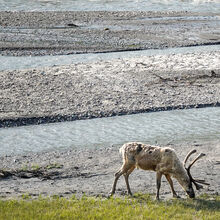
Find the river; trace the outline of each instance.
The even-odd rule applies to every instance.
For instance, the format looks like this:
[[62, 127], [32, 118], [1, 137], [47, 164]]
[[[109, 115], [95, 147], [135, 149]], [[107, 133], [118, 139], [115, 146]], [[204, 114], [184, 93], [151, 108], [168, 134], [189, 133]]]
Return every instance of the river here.
[[210, 107], [212, 108], [191, 109], [183, 110], [165, 111], [140, 114], [85, 120], [38, 125], [25, 126], [0, 129], [0, 155], [23, 154], [29, 152], [39, 152], [53, 150], [65, 150], [75, 148], [81, 149], [86, 148], [108, 147], [112, 145], [118, 145], [130, 141], [139, 141], [154, 144], [162, 144], [187, 142], [192, 143], [195, 141], [201, 142], [212, 141], [220, 141], [220, 107]]
[[0, 11], [134, 11], [183, 11], [206, 12], [220, 12], [220, 0], [131, 0], [73, 0], [36, 0], [32, 1], [24, 0], [0, 0]]

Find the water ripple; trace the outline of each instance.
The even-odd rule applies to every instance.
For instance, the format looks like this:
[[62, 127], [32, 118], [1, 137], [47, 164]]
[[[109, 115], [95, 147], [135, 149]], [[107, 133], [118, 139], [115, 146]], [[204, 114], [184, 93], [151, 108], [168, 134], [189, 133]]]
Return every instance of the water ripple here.
[[131, 11], [135, 10], [140, 11], [196, 11], [215, 12], [219, 12], [220, 8], [219, 0], [135, 0], [131, 1], [131, 0], [73, 0], [39, 0], [32, 1], [20, 0], [0, 0], [0, 11], [6, 11], [4, 10], [15, 11], [92, 11], [116, 11]]
[[123, 116], [76, 121], [39, 125], [8, 128], [0, 128], [0, 155], [17, 154], [23, 154], [26, 152], [38, 152], [47, 150], [58, 149], [84, 148], [107, 147], [111, 145], [116, 145], [131, 141], [138, 141], [150, 143], [160, 143], [164, 144], [170, 142], [175, 143], [179, 142], [208, 141], [220, 140], [220, 107], [210, 107], [210, 108], [179, 110], [158, 112]]

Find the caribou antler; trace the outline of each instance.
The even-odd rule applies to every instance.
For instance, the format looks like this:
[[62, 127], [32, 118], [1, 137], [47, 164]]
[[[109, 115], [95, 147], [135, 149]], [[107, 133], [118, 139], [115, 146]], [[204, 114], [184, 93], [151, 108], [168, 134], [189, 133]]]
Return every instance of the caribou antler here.
[[198, 179], [194, 179], [195, 182], [200, 183], [206, 185], [210, 185], [210, 184], [205, 182], [205, 180]]
[[[205, 180], [203, 180], [193, 179], [192, 174], [191, 176], [190, 170], [194, 163], [198, 160], [205, 156], [207, 154], [202, 153], [193, 160], [188, 167], [186, 167], [186, 163], [189, 158], [192, 154], [196, 153], [196, 152], [195, 148], [194, 150], [190, 151], [187, 155], [184, 160], [184, 166], [187, 171], [189, 177], [191, 181], [195, 186], [197, 190], [199, 190], [203, 188], [203, 186], [201, 184], [206, 185], [210, 185], [210, 184], [205, 182]], [[200, 184], [198, 184], [199, 182]]]
[[188, 167], [189, 170], [195, 162], [206, 155], [207, 154], [201, 153], [197, 158], [196, 157], [192, 163], [191, 161], [191, 163]]
[[189, 158], [192, 154], [196, 153], [196, 152], [195, 148], [194, 150], [190, 151], [187, 155], [184, 160], [184, 166], [186, 169], [186, 163]]

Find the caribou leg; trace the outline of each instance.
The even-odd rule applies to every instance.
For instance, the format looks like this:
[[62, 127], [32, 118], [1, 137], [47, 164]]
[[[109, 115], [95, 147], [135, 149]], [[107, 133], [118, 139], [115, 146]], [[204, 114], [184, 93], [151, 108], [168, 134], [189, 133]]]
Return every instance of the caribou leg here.
[[156, 176], [156, 180], [157, 188], [156, 200], [159, 200], [159, 192], [161, 185], [161, 181], [162, 173], [158, 172], [157, 172]]
[[172, 180], [170, 175], [169, 174], [165, 174], [165, 176], [167, 180], [170, 185], [172, 193], [174, 198], [180, 198], [177, 194], [175, 190], [174, 189], [173, 181]]
[[117, 182], [121, 175], [122, 175], [128, 172], [128, 170], [129, 170], [131, 169], [133, 165], [126, 165], [124, 164], [121, 169], [117, 172], [115, 173], [115, 177], [111, 192], [110, 191], [110, 196], [111, 196], [115, 193]]
[[128, 180], [129, 176], [133, 171], [135, 168], [135, 166], [133, 167], [127, 171], [128, 172], [124, 174], [124, 176], [127, 188], [128, 194], [132, 195], [132, 193], [130, 189], [129, 181]]

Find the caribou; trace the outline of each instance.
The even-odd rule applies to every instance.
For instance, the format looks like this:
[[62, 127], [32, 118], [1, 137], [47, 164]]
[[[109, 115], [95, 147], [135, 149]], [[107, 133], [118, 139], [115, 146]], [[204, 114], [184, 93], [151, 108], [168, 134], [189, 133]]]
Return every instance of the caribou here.
[[175, 150], [169, 147], [162, 147], [149, 145], [137, 142], [133, 142], [124, 144], [119, 150], [122, 155], [123, 160], [123, 164], [119, 170], [115, 173], [115, 177], [110, 196], [114, 194], [116, 189], [117, 182], [120, 176], [124, 175], [126, 185], [128, 194], [132, 195], [128, 179], [130, 174], [134, 171], [135, 168], [139, 168], [145, 170], [150, 170], [156, 172], [156, 184], [157, 188], [156, 199], [159, 200], [159, 193], [161, 185], [161, 179], [164, 174], [171, 188], [173, 196], [177, 198], [178, 196], [174, 188], [173, 182], [171, 177], [174, 177], [186, 192], [190, 198], [195, 198], [195, 193], [193, 188], [193, 184], [197, 190], [203, 188], [202, 184], [205, 185], [210, 185], [203, 180], [194, 179], [190, 172], [191, 167], [201, 158], [205, 156], [204, 152], [199, 155], [187, 166], [185, 165], [192, 154], [196, 153], [195, 149], [189, 152], [182, 163], [176, 155]]

